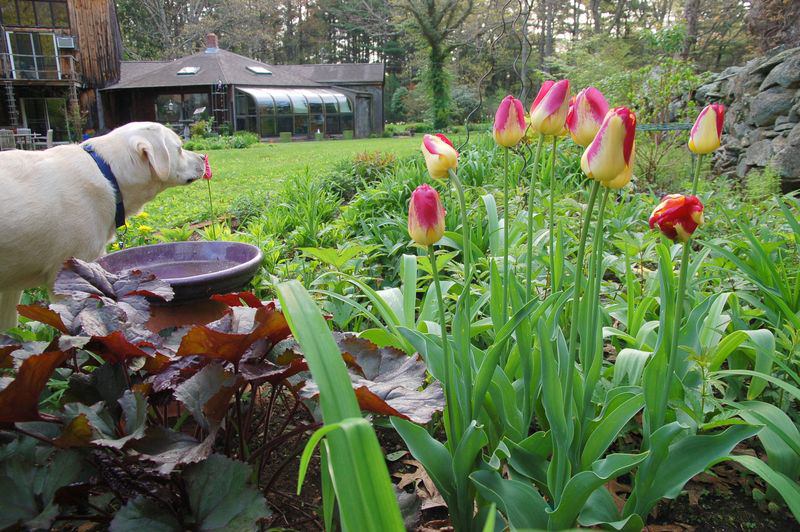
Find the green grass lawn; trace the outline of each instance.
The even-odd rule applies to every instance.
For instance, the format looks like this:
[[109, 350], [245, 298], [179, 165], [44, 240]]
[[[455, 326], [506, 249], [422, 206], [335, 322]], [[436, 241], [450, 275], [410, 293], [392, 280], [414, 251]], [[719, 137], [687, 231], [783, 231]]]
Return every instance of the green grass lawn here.
[[[419, 151], [421, 136], [409, 138], [388, 138], [285, 143], [279, 144], [259, 144], [246, 149], [215, 150], [208, 153], [213, 173], [211, 185], [215, 213], [220, 216], [237, 198], [253, 194], [266, 193], [276, 189], [282, 181], [293, 178], [306, 170], [314, 174], [323, 174], [330, 171], [336, 163], [344, 159], [350, 159], [359, 153], [377, 151], [391, 152], [401, 158]], [[204, 220], [208, 212], [208, 194], [206, 182], [202, 181], [183, 187], [172, 188], [162, 193], [145, 207], [148, 217], [147, 224], [156, 230]]]

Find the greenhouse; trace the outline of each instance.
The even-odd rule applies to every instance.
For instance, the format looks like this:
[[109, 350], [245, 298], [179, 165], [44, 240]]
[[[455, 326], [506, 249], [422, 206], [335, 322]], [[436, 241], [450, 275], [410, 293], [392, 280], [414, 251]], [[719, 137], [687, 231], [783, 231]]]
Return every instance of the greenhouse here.
[[316, 132], [327, 135], [338, 134], [354, 128], [352, 104], [345, 94], [323, 89], [285, 89], [238, 87], [236, 91], [235, 109], [236, 113], [236, 129], [257, 132], [262, 137], [273, 137], [287, 131], [294, 136], [313, 136]]

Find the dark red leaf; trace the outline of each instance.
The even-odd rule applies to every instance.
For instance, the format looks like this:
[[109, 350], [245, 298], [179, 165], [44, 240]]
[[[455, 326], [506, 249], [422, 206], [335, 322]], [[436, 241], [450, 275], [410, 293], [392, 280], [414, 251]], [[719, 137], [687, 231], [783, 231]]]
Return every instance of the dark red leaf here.
[[121, 331], [116, 331], [104, 336], [93, 336], [90, 341], [85, 347], [88, 350], [93, 352], [102, 357], [106, 361], [114, 363], [122, 363], [131, 358], [142, 357], [147, 357], [150, 355], [139, 347], [130, 342]]
[[[225, 304], [231, 307], [240, 306], [246, 306], [254, 308], [260, 308], [265, 306], [259, 298], [250, 292], [239, 292], [235, 293], [211, 295], [211, 299]], [[274, 307], [274, 303], [270, 303]]]
[[51, 351], [29, 357], [23, 361], [17, 373], [16, 378], [0, 391], [0, 423], [11, 423], [27, 421], [37, 421], [41, 419], [38, 408], [40, 395], [53, 371], [64, 362], [69, 353], [58, 351]]
[[49, 325], [55, 328], [65, 334], [70, 334], [70, 332], [59, 314], [52, 309], [40, 304], [34, 304], [30, 305], [18, 305], [17, 310], [20, 315], [30, 319], [36, 321]]

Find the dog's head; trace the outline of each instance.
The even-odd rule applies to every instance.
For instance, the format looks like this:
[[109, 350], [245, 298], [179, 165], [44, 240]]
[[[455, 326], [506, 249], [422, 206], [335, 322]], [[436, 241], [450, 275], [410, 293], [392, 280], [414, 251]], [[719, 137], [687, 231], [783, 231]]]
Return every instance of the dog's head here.
[[129, 124], [114, 131], [126, 134], [134, 158], [138, 157], [139, 163], [147, 165], [152, 177], [161, 181], [166, 187], [187, 184], [201, 178], [205, 171], [205, 163], [202, 155], [183, 149], [180, 137], [170, 129], [158, 123], [139, 122]]

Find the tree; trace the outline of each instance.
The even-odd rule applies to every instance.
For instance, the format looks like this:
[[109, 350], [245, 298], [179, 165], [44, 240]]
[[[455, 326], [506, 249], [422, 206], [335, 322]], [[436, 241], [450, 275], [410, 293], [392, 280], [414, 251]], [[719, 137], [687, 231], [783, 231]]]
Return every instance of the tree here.
[[684, 12], [686, 21], [686, 33], [681, 54], [681, 59], [688, 59], [691, 52], [697, 40], [698, 22], [698, 15], [700, 8], [700, 0], [686, 0]]
[[400, 8], [412, 16], [417, 29], [429, 48], [426, 81], [432, 101], [434, 128], [439, 129], [446, 127], [449, 122], [449, 82], [446, 70], [446, 61], [459, 44], [452, 41], [452, 37], [472, 12], [475, 0], [401, 0]]

